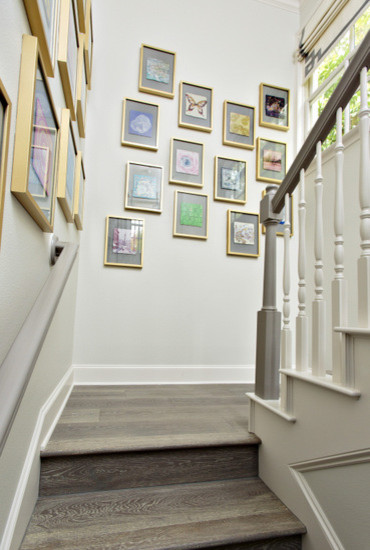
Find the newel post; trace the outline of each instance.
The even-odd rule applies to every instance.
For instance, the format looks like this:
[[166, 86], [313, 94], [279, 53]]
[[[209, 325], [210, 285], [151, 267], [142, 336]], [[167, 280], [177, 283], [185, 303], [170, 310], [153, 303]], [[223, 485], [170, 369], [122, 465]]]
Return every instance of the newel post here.
[[268, 186], [265, 195], [260, 204], [260, 218], [266, 229], [264, 272], [263, 305], [257, 316], [257, 339], [256, 362], [256, 373], [255, 394], [264, 399], [279, 399], [280, 339], [281, 325], [281, 313], [276, 310], [276, 229], [282, 218], [282, 213], [277, 214], [272, 211], [272, 200], [277, 190], [277, 186]]

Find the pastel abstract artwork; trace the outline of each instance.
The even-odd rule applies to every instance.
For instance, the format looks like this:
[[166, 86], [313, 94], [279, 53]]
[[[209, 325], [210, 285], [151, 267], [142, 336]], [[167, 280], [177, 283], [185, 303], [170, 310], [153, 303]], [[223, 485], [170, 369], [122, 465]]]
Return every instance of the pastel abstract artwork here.
[[186, 103], [185, 110], [185, 115], [193, 117], [207, 120], [207, 109], [208, 101], [206, 97], [201, 95], [195, 94], [186, 93], [185, 96]]
[[50, 149], [47, 147], [35, 145], [31, 145], [31, 160], [32, 166], [46, 195], [49, 193], [48, 186], [49, 158]]
[[170, 82], [170, 64], [163, 61], [159, 59], [153, 58], [148, 58], [146, 65], [146, 79], [167, 84]]
[[151, 200], [157, 200], [157, 188], [158, 190], [157, 178], [149, 175], [145, 175], [135, 174], [133, 177], [133, 185], [132, 196], [136, 198]]
[[221, 188], [231, 190], [240, 190], [241, 186], [241, 179], [239, 170], [235, 169], [228, 168], [222, 167], [221, 170]]
[[129, 133], [131, 134], [143, 136], [148, 137], [152, 137], [153, 127], [153, 115], [150, 113], [145, 113], [140, 111], [132, 110], [129, 113]]
[[113, 240], [112, 249], [113, 253], [121, 254], [125, 254], [132, 255], [137, 253], [137, 238], [136, 234], [129, 229], [121, 228], [114, 228], [113, 233]]
[[240, 114], [241, 113], [230, 112], [230, 127], [229, 129], [230, 133], [248, 137], [250, 136], [250, 117], [246, 115]]
[[176, 172], [194, 175], [199, 175], [199, 153], [194, 151], [189, 151], [181, 149], [177, 149], [176, 154]]
[[252, 245], [256, 244], [255, 243], [255, 228], [254, 224], [250, 223], [239, 222], [235, 221], [234, 224], [234, 244]]
[[264, 149], [263, 152], [263, 169], [268, 170], [276, 172], [281, 172], [282, 168], [282, 156], [281, 152], [268, 149]]
[[198, 227], [202, 227], [203, 223], [203, 205], [199, 204], [189, 203], [181, 203], [180, 214], [180, 224], [183, 225]]

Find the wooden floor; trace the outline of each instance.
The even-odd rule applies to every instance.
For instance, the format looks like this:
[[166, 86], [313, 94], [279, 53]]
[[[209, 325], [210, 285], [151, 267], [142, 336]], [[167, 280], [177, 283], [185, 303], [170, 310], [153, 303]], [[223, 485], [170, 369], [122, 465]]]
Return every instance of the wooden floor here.
[[75, 386], [66, 407], [43, 455], [58, 454], [79, 454], [83, 452], [108, 452], [148, 449], [155, 449], [204, 445], [241, 444], [254, 442], [259, 439], [248, 432], [248, 400], [245, 393], [251, 390], [251, 386], [238, 384], [230, 385], [219, 385], [121, 386]]
[[79, 386], [75, 387], [45, 451], [41, 455], [40, 496], [20, 550], [197, 550], [300, 550], [304, 526], [265, 485], [258, 477], [258, 437], [248, 432], [248, 400], [245, 393], [253, 388], [246, 385], [173, 385], [169, 386]]

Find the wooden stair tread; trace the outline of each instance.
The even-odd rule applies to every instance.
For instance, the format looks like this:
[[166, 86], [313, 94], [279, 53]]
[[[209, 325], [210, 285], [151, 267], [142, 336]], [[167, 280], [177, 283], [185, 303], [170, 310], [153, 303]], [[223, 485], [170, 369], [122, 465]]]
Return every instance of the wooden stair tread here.
[[248, 432], [248, 400], [245, 394], [249, 385], [237, 384], [233, 385], [221, 384], [217, 385], [124, 386], [75, 386], [63, 413], [42, 456], [66, 455], [181, 448], [228, 445], [255, 445], [261, 442], [259, 438]]
[[304, 526], [277, 498], [259, 478], [251, 478], [244, 480], [221, 481], [87, 493], [56, 497], [40, 498], [37, 504], [22, 546], [21, 550], [38, 550], [58, 548], [72, 550], [117, 549], [159, 550], [207, 548], [221, 548], [231, 544], [240, 544], [279, 537], [300, 535], [306, 532]]

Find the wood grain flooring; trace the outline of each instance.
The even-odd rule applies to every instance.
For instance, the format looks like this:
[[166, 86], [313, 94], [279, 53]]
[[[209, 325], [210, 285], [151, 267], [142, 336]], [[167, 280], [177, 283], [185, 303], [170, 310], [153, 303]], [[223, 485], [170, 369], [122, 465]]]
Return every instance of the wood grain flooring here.
[[217, 548], [232, 544], [244, 548], [241, 544], [257, 543], [266, 544], [281, 536], [292, 542], [292, 546], [276, 546], [276, 548], [299, 548], [293, 540], [306, 531], [304, 527], [259, 479], [224, 481], [101, 492], [40, 499], [37, 505], [21, 550], [42, 550], [58, 548], [73, 550], [117, 549], [164, 550], [176, 549]]
[[246, 385], [231, 385], [222, 384], [218, 385], [127, 386], [75, 386], [62, 416], [42, 456], [50, 456], [64, 454], [72, 455], [87, 452], [91, 453], [142, 450], [183, 447], [196, 447], [208, 445], [219, 445], [256, 444], [260, 440], [248, 431], [248, 400], [245, 394], [251, 388]]
[[40, 496], [20, 550], [193, 550], [197, 549], [222, 550], [300, 550], [304, 526], [277, 498], [258, 477], [258, 437], [248, 432], [248, 401], [244, 393], [252, 388], [245, 385], [177, 385], [173, 386], [78, 386], [74, 388], [64, 411], [41, 458]]

